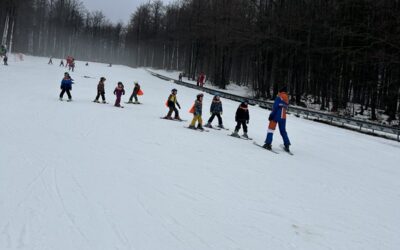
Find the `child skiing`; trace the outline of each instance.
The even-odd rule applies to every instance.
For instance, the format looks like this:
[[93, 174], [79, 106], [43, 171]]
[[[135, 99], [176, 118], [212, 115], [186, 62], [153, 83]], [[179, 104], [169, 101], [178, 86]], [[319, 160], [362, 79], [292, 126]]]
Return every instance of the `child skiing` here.
[[[135, 82], [134, 84], [135, 86], [131, 95], [129, 99], [128, 103], [140, 104], [140, 102], [139, 102], [137, 97], [140, 93], [141, 91], [140, 86], [138, 82]], [[133, 102], [133, 98], [135, 98], [135, 102]]]
[[243, 132], [244, 130], [243, 136], [244, 138], [248, 138], [247, 131], [247, 125], [249, 122], [249, 116], [248, 105], [247, 101], [243, 101], [239, 106], [236, 112], [235, 119], [235, 120], [237, 123], [235, 130], [231, 135], [232, 136], [240, 138], [239, 134], [238, 133], [241, 127], [242, 125], [243, 127]]
[[105, 82], [106, 78], [102, 77], [101, 77], [97, 87], [97, 95], [94, 101], [92, 102], [96, 102], [99, 103], [99, 98], [101, 95], [102, 99], [102, 103], [106, 103], [105, 94]]
[[72, 101], [72, 97], [70, 92], [72, 89], [73, 80], [70, 76], [68, 72], [65, 72], [64, 75], [64, 77], [61, 82], [61, 86], [60, 87], [62, 91], [61, 92], [59, 96], [60, 101], [64, 100], [63, 99], [63, 96], [66, 91], [67, 94], [69, 99], [68, 100], [68, 101]]
[[196, 129], [195, 125], [197, 120], [198, 123], [197, 128], [197, 129], [204, 130], [204, 128], [202, 126], [202, 106], [203, 94], [198, 94], [196, 98], [195, 103], [190, 112], [193, 113], [193, 119], [189, 127], [189, 128], [194, 129]]
[[114, 106], [118, 107], [122, 107], [120, 108], [124, 107], [120, 105], [121, 100], [121, 96], [126, 94], [125, 93], [124, 86], [122, 82], [118, 82], [117, 86], [114, 91], [114, 95], [116, 95], [116, 99], [115, 104]]
[[204, 126], [207, 127], [212, 128], [212, 126], [211, 124], [216, 115], [218, 119], [218, 127], [220, 128], [224, 128], [223, 125], [222, 118], [221, 116], [223, 111], [222, 107], [222, 103], [219, 96], [217, 94], [213, 99], [210, 108], [210, 112], [211, 116], [208, 121], [208, 123]]
[[172, 89], [171, 93], [168, 98], [167, 103], [166, 103], [169, 109], [169, 110], [168, 114], [163, 118], [172, 120], [172, 113], [174, 112], [175, 114], [174, 119], [178, 120], [182, 120], [180, 118], [178, 109], [176, 107], [177, 105], [180, 110], [181, 108], [181, 107], [177, 100], [177, 96], [176, 98], [177, 93], [177, 89]]
[[64, 67], [64, 61], [62, 59], [59, 65], [59, 67]]
[[284, 142], [284, 147], [285, 151], [290, 152], [289, 147], [291, 145], [286, 130], [286, 111], [289, 105], [289, 101], [286, 87], [284, 87], [279, 90], [279, 92], [274, 102], [272, 110], [269, 116], [269, 123], [268, 130], [265, 142], [266, 143], [262, 146], [270, 151], [272, 148], [273, 134], [275, 130], [277, 124], [278, 124], [280, 132]]
[[4, 55], [3, 62], [5, 66], [8, 66], [8, 59], [7, 55]]

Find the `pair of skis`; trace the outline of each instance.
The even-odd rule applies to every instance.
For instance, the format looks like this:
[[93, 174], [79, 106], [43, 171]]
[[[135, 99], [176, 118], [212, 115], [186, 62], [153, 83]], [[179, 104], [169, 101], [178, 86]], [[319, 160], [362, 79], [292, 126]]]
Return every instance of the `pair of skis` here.
[[204, 127], [216, 130], [228, 130], [230, 129], [224, 127], [220, 127], [216, 126], [218, 127], [210, 126], [205, 125]]
[[125, 104], [133, 104], [138, 105], [143, 103], [137, 102], [125, 102]]
[[[253, 142], [253, 144], [267, 151], [269, 151], [276, 154], [279, 154], [279, 152], [275, 151], [277, 150], [271, 149], [270, 150], [265, 148], [261, 145], [256, 142]], [[290, 155], [295, 155], [290, 151], [288, 151], [286, 150], [284, 145], [279, 145], [279, 146], [282, 150]]]

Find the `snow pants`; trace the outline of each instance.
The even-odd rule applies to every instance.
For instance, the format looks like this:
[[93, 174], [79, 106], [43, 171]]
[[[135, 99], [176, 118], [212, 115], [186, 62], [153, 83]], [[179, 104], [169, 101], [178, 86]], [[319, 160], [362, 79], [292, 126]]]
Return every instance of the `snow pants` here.
[[241, 120], [237, 121], [237, 125], [236, 125], [235, 130], [237, 133], [240, 129], [242, 125], [243, 127], [244, 134], [245, 132], [246, 134], [248, 130], [247, 129], [247, 125], [245, 120]]
[[117, 93], [116, 98], [115, 105], [113, 106], [120, 107], [121, 105], [120, 106], [121, 99], [121, 95], [118, 95]]
[[179, 117], [179, 113], [178, 109], [174, 106], [169, 106], [169, 111], [167, 115], [167, 117], [171, 117], [173, 112], [175, 112], [175, 119], [178, 119]]
[[208, 122], [210, 125], [215, 117], [216, 116], [217, 116], [219, 125], [220, 125], [224, 124], [222, 122], [222, 118], [220, 114], [221, 113], [212, 113], [211, 117], [209, 118]]
[[101, 96], [103, 101], [105, 101], [105, 92], [98, 92], [98, 93], [95, 99], [97, 101], [100, 97]]
[[202, 119], [201, 115], [194, 115], [194, 116], [190, 125], [191, 126], [195, 126], [196, 122], [198, 122], [198, 126], [201, 127], [202, 125]]
[[137, 94], [136, 93], [132, 93], [132, 94], [129, 99], [129, 102], [132, 102], [133, 98], [135, 98], [135, 102], [138, 102]]
[[62, 90], [59, 96], [61, 98], [63, 98], [64, 93], [67, 93], [69, 99], [73, 98], [72, 97], [70, 92], [70, 88], [69, 88], [63, 87], [65, 88], [61, 88]]
[[272, 144], [273, 138], [273, 134], [275, 130], [277, 124], [278, 124], [280, 133], [283, 139], [284, 145], [291, 145], [289, 140], [288, 135], [286, 131], [286, 119], [283, 119], [277, 122], [275, 121], [270, 121], [268, 128], [268, 131], [267, 136], [265, 142], [267, 144]]

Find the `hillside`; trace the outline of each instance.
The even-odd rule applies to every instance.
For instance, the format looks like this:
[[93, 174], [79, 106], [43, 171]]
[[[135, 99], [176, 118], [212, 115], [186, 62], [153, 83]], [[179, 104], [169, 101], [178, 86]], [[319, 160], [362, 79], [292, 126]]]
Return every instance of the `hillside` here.
[[[273, 154], [254, 146], [251, 142], [226, 136], [230, 132], [212, 130], [206, 133], [184, 129], [189, 124], [158, 119], [168, 112], [164, 104], [172, 88], [178, 88], [178, 99], [182, 106], [182, 118], [189, 120], [191, 116], [188, 112], [198, 92], [153, 77], [144, 70], [115, 65], [111, 68], [104, 64], [91, 63], [87, 68], [79, 61], [75, 72], [70, 75], [76, 80], [72, 91], [73, 103], [58, 101], [59, 84], [65, 70], [57, 65], [49, 66], [46, 58], [26, 57], [24, 62], [10, 62], [10, 67], [0, 66], [0, 116], [0, 249], [161, 249], [165, 250], [190, 249], [244, 249], [253, 250], [276, 249], [397, 249], [400, 244], [398, 223], [400, 222], [399, 143], [369, 136], [289, 116], [287, 125], [294, 157], [285, 153], [277, 146], [282, 143], [279, 133], [275, 133], [274, 146], [280, 154]], [[133, 81], [139, 81], [145, 94], [141, 99], [142, 105], [128, 105], [123, 109], [113, 107], [114, 97], [112, 93], [118, 81], [123, 81], [127, 92], [123, 99], [126, 102], [133, 88]], [[266, 134], [268, 112], [262, 108], [250, 107], [249, 135], [261, 144]], [[106, 76], [106, 95], [109, 105], [91, 103], [95, 96], [98, 78]], [[234, 116], [238, 103], [223, 99], [225, 126], [233, 130]], [[204, 118], [208, 119], [208, 111], [212, 96], [206, 94], [204, 100]]]

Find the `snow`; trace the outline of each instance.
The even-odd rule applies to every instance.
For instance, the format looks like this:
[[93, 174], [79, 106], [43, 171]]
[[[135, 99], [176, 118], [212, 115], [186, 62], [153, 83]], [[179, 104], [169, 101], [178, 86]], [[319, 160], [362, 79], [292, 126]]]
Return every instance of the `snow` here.
[[[110, 68], [105, 64], [91, 63], [86, 67], [79, 61], [75, 72], [71, 74], [75, 81], [72, 92], [74, 102], [58, 102], [59, 84], [65, 68], [59, 68], [56, 58], [52, 66], [47, 65], [48, 59], [27, 56], [24, 61], [11, 63], [8, 67], [0, 65], [0, 112], [2, 120], [0, 130], [0, 249], [172, 249], [246, 249], [250, 250], [279, 249], [397, 249], [400, 244], [400, 220], [399, 143], [289, 116], [287, 124], [294, 157], [285, 153], [277, 146], [282, 142], [279, 133], [275, 134], [274, 147], [280, 154], [276, 155], [254, 146], [251, 142], [227, 136], [229, 132], [212, 130], [207, 134], [185, 128], [189, 124], [158, 119], [168, 112], [164, 104], [172, 88], [177, 88], [182, 118], [190, 120], [189, 110], [198, 92], [155, 78], [144, 70], [114, 65]], [[135, 81], [139, 81], [145, 94], [140, 99], [143, 105], [128, 105], [123, 109], [113, 107], [114, 97], [112, 93], [117, 81], [123, 81], [127, 93], [122, 99], [127, 102]], [[249, 136], [261, 144], [266, 134], [268, 111], [250, 106]], [[238, 103], [223, 99], [225, 127], [234, 128], [234, 116]], [[96, 104], [91, 102], [95, 97], [98, 78], [106, 76], [106, 96], [110, 104]], [[204, 94], [204, 119], [208, 119], [208, 111], [212, 96]]]

